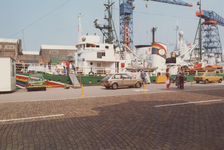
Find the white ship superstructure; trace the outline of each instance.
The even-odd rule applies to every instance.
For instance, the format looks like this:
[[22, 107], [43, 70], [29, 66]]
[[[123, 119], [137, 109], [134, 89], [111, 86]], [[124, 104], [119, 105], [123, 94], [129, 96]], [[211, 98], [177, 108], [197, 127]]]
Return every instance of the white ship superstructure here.
[[113, 44], [104, 43], [100, 43], [100, 36], [98, 35], [84, 35], [86, 36], [81, 36], [79, 37], [79, 41], [76, 46], [78, 51], [75, 59], [77, 63], [76, 65], [85, 75], [90, 73], [90, 72], [99, 74], [102, 73], [114, 73], [119, 70], [119, 63], [121, 60], [119, 59], [119, 55], [115, 53], [114, 49]]

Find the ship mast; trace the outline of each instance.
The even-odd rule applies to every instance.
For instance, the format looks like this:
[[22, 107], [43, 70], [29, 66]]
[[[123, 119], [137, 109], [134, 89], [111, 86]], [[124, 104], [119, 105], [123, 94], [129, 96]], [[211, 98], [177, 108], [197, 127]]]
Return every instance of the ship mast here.
[[98, 19], [97, 18], [94, 22], [96, 28], [100, 29], [100, 30], [105, 38], [105, 42], [110, 44], [114, 44], [115, 47], [119, 47], [119, 42], [120, 41], [116, 40], [115, 41], [114, 32], [117, 40], [118, 39], [117, 36], [117, 32], [116, 34], [114, 23], [112, 17], [112, 7], [115, 2], [112, 2], [111, 4], [110, 0], [108, 0], [108, 4], [104, 4], [105, 8], [106, 6], [105, 13], [107, 10], [107, 16], [106, 14], [104, 19], [107, 21], [107, 24], [101, 25], [98, 23]]
[[79, 22], [78, 28], [79, 36], [80, 38], [83, 34], [83, 32], [81, 24], [81, 14], [82, 13], [78, 14]]

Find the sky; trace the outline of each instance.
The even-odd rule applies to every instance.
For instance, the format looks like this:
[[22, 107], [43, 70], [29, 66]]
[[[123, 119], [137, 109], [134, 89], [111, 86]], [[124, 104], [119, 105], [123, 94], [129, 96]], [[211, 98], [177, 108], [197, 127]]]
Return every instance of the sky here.
[[[1, 3], [0, 8], [0, 38], [15, 39], [22, 39], [22, 45], [23, 51], [39, 51], [41, 45], [60, 45], [75, 46], [78, 40], [78, 13], [82, 15], [81, 19], [83, 32], [85, 34], [93, 35], [94, 33], [102, 35], [100, 31], [94, 27], [93, 21], [97, 18], [99, 23], [101, 24], [105, 23], [104, 17], [105, 13], [105, 8], [103, 4], [108, 0], [40, 0], [36, 1], [24, 0], [0, 0]], [[177, 19], [178, 21], [179, 29], [184, 31], [184, 39], [190, 43], [193, 43], [199, 20], [199, 18], [195, 15], [199, 8], [197, 5], [197, 0], [184, 0], [185, 2], [192, 3], [194, 7], [188, 7], [163, 3], [150, 1], [138, 0], [134, 1], [135, 8], [133, 16], [133, 35], [134, 45], [141, 45], [151, 44], [152, 40], [152, 36], [151, 31], [152, 27], [158, 27], [155, 36], [156, 41], [164, 43], [168, 46], [169, 52], [174, 49], [176, 41], [176, 31]], [[202, 10], [212, 10], [224, 18], [224, 12], [223, 8], [224, 4], [224, 0], [202, 0]], [[119, 35], [119, 0], [111, 0], [115, 2], [113, 9], [113, 17], [118, 35]], [[219, 32], [222, 45], [224, 45], [224, 27], [219, 26]], [[146, 3], [149, 6], [146, 8]]]

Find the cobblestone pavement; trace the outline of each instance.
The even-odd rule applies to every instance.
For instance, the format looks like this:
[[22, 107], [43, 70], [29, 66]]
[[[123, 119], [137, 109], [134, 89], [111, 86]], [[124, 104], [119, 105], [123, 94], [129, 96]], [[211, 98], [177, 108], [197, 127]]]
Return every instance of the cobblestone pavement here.
[[[222, 89], [219, 90], [212, 90], [204, 91], [146, 94], [119, 96], [86, 98], [69, 100], [46, 101], [26, 102], [1, 103], [0, 108], [0, 150], [22, 149], [29, 150], [35, 149], [37, 150], [41, 149], [45, 150], [59, 149], [102, 150], [106, 149], [148, 150], [167, 150], [171, 149], [176, 150], [223, 150], [224, 148], [224, 93]], [[164, 107], [155, 107], [155, 106], [167, 104], [174, 104], [177, 103], [183, 103], [186, 105], [176, 105]], [[207, 100], [221, 100], [212, 102], [198, 103], [185, 103], [190, 102], [206, 101]], [[9, 119], [27, 118], [31, 118], [11, 121]], [[46, 116], [42, 118], [33, 118], [31, 117]], [[57, 115], [59, 116], [46, 117], [50, 115]]]

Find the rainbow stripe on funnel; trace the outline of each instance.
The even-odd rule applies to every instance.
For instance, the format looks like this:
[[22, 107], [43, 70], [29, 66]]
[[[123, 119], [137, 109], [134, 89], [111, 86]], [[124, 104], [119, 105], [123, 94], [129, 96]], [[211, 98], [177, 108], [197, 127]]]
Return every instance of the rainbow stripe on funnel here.
[[[152, 43], [152, 54], [156, 54], [164, 58], [165, 60], [167, 57], [167, 52], [166, 48], [159, 43]], [[164, 50], [165, 52], [164, 56], [163, 54], [162, 56], [159, 52], [160, 50]]]

